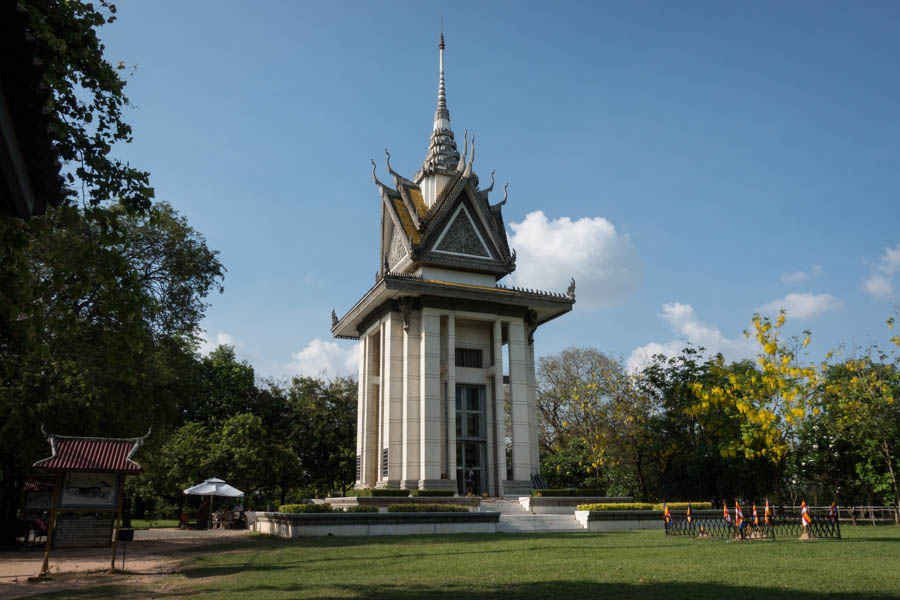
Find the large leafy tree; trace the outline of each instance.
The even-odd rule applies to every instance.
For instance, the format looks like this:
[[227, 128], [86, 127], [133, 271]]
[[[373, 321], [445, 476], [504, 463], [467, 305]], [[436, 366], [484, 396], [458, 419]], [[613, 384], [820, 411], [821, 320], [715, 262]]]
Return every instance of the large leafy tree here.
[[305, 377], [298, 377], [293, 379], [286, 392], [290, 426], [289, 441], [291, 448], [299, 458], [302, 470], [300, 483], [308, 488], [312, 488], [321, 494], [334, 490], [346, 491], [355, 481], [355, 470], [357, 403], [357, 386], [355, 380], [348, 378], [339, 378], [329, 381]]
[[191, 398], [196, 364], [194, 337], [205, 309], [204, 296], [221, 286], [224, 268], [199, 234], [167, 204], [153, 204], [148, 175], [114, 157], [115, 145], [131, 142], [131, 132], [121, 113], [127, 102], [121, 65], [114, 66], [105, 59], [96, 29], [114, 20], [116, 8], [104, 0], [91, 4], [78, 1], [25, 0], [51, 96], [49, 109], [67, 179], [68, 199], [58, 208], [32, 220], [0, 219], [0, 500], [6, 517], [15, 511], [18, 488], [31, 463], [48, 451], [39, 431], [42, 422], [49, 431], [82, 435], [123, 436], [143, 434], [152, 425], [158, 433], [179, 420], [185, 399]]

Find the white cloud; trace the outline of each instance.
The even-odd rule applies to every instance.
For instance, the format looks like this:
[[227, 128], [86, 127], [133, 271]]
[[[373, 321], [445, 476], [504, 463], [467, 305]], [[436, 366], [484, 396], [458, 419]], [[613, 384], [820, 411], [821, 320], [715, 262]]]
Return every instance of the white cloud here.
[[900, 242], [893, 248], [885, 248], [884, 253], [880, 260], [879, 269], [888, 276], [891, 276], [900, 270]]
[[829, 311], [838, 310], [843, 307], [842, 302], [830, 294], [817, 294], [806, 292], [808, 293], [789, 293], [783, 298], [773, 300], [758, 308], [761, 313], [773, 315], [785, 310], [788, 318], [803, 319], [814, 318]]
[[880, 273], [873, 275], [863, 283], [863, 290], [873, 296], [879, 298], [886, 298], [892, 295], [894, 291], [893, 284], [893, 277], [900, 269], [900, 242], [893, 248], [885, 248], [883, 253], [878, 262], [877, 269]]
[[893, 294], [893, 286], [891, 278], [880, 275], [874, 275], [863, 283], [863, 289], [869, 294], [878, 298], [887, 298]]
[[510, 277], [511, 285], [554, 291], [564, 291], [573, 276], [577, 285], [577, 299], [579, 307], [594, 308], [614, 303], [630, 295], [638, 286], [641, 273], [641, 261], [628, 235], [617, 232], [613, 224], [601, 217], [583, 218], [573, 221], [568, 216], [549, 221], [541, 210], [527, 214], [521, 223], [509, 223], [512, 231], [509, 241], [517, 253], [517, 269]]
[[359, 352], [357, 343], [348, 344], [321, 340], [317, 338], [313, 340], [302, 350], [292, 354], [294, 361], [290, 363], [288, 367], [291, 375], [315, 377], [324, 374], [330, 377], [347, 376], [357, 372]]
[[824, 270], [822, 266], [814, 263], [810, 268], [809, 272], [801, 271], [796, 271], [782, 274], [780, 278], [785, 283], [797, 283], [805, 281], [813, 277], [819, 276], [823, 274]]
[[787, 283], [795, 283], [804, 281], [809, 279], [809, 274], [805, 272], [799, 271], [795, 271], [797, 272], [783, 273], [781, 277], [782, 282]]
[[691, 305], [674, 302], [663, 305], [663, 312], [658, 316], [668, 322], [674, 332], [678, 335], [679, 339], [661, 343], [653, 342], [635, 349], [627, 360], [627, 368], [632, 372], [640, 370], [650, 363], [652, 356], [662, 354], [670, 357], [679, 354], [688, 343], [705, 348], [709, 354], [722, 353], [728, 361], [740, 360], [755, 355], [756, 349], [755, 343], [747, 339], [741, 334], [735, 338], [726, 338], [717, 327], [704, 323], [697, 317], [694, 309]]
[[215, 341], [204, 331], [200, 336], [199, 352], [203, 356], [207, 355], [221, 345], [235, 346], [236, 344], [235, 340], [232, 335], [225, 332], [216, 332]]

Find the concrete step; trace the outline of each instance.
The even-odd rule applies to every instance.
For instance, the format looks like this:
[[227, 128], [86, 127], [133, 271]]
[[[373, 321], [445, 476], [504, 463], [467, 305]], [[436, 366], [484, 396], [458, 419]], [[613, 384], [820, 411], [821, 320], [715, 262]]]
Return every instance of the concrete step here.
[[582, 527], [576, 520], [573, 515], [537, 515], [523, 514], [519, 515], [507, 514], [501, 514], [499, 522], [499, 531], [505, 533], [553, 531], [583, 531]]
[[488, 498], [481, 501], [481, 512], [498, 512], [502, 515], [508, 514], [527, 515], [526, 511], [517, 500], [510, 499]]

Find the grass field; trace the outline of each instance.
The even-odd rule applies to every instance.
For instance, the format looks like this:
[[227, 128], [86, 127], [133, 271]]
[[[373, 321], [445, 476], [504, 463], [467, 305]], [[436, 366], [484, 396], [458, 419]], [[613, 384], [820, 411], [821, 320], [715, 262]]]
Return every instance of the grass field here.
[[81, 598], [150, 598], [187, 595], [193, 598], [379, 598], [456, 600], [460, 598], [639, 598], [729, 599], [768, 598], [799, 600], [850, 598], [900, 598], [900, 527], [844, 527], [844, 540], [730, 542], [665, 537], [661, 530], [586, 534], [414, 536], [367, 538], [309, 538], [292, 542], [258, 535], [236, 544], [219, 546], [207, 554], [184, 561], [178, 574], [165, 577], [150, 587], [119, 585], [73, 590], [52, 597]]
[[174, 519], [151, 520], [139, 519], [132, 519], [131, 524], [133, 528], [174, 528], [179, 526], [179, 521]]

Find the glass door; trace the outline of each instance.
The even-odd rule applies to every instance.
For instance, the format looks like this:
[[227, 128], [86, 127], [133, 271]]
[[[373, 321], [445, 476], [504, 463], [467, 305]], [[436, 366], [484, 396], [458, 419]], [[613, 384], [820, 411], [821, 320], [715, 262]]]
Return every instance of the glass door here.
[[481, 386], [458, 384], [456, 388], [456, 457], [458, 494], [463, 495], [478, 495], [487, 490], [485, 422], [485, 387]]

